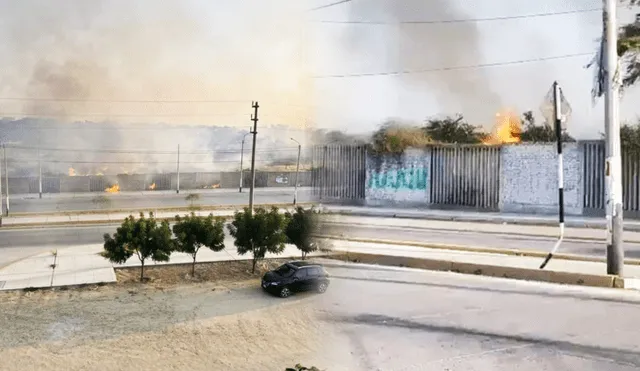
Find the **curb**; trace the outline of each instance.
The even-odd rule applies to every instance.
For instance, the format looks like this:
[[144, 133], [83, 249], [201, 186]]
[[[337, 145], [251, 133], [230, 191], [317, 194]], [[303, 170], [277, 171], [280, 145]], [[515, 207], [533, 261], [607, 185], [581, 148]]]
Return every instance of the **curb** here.
[[389, 266], [396, 266], [436, 271], [445, 271], [464, 274], [480, 275], [484, 276], [543, 282], [559, 284], [609, 288], [630, 289], [640, 289], [639, 280], [619, 277], [611, 275], [599, 275], [574, 273], [555, 271], [489, 265], [470, 263], [464, 263], [440, 260], [358, 253], [347, 252], [339, 255], [335, 255], [329, 259], [349, 261], [354, 263], [375, 264]]
[[[333, 211], [328, 208], [325, 214], [353, 216], [391, 218], [404, 219], [432, 220], [462, 222], [470, 222], [490, 224], [508, 224], [517, 225], [540, 226], [550, 226], [557, 227], [559, 222], [550, 220], [538, 219], [517, 219], [506, 217], [493, 218], [483, 217], [459, 216], [431, 215], [405, 215], [398, 213], [372, 213], [356, 211]], [[565, 221], [565, 227], [572, 228], [601, 229], [607, 228], [604, 222], [585, 222]], [[624, 227], [624, 231], [636, 232], [640, 232], [640, 225], [628, 225]]]
[[[326, 224], [344, 226], [344, 225], [373, 228], [380, 227], [387, 229], [396, 229], [419, 230], [433, 231], [456, 232], [469, 232], [481, 234], [495, 234], [512, 236], [533, 237], [558, 238], [557, 234], [552, 235], [550, 234], [538, 234], [515, 232], [488, 232], [480, 230], [472, 230], [474, 231], [460, 229], [444, 228], [414, 227], [406, 227], [390, 225], [373, 225], [365, 223], [361, 223], [347, 222], [343, 223], [335, 221], [324, 221], [321, 223]], [[606, 238], [600, 238], [573, 236], [564, 238], [565, 241], [569, 240], [595, 242], [604, 242]], [[635, 243], [640, 244], [640, 240], [636, 239], [631, 239], [623, 241], [626, 243]], [[493, 223], [474, 222], [478, 224], [495, 224]], [[543, 225], [534, 225], [538, 227]], [[592, 230], [597, 228], [588, 228]], [[553, 226], [557, 228], [557, 224]]]
[[[360, 238], [352, 238], [339, 236], [323, 235], [315, 235], [314, 237], [319, 238], [352, 242], [394, 245], [420, 247], [432, 249], [494, 254], [529, 257], [535, 257], [543, 259], [547, 257], [548, 252], [527, 250], [506, 249], [502, 248], [457, 245], [451, 244], [423, 243], [412, 241], [404, 241]], [[555, 253], [552, 258], [556, 259], [586, 262], [606, 263], [606, 259], [596, 257], [571, 254], [561, 254]], [[630, 265], [640, 265], [640, 259], [625, 259], [625, 264]]]
[[[187, 211], [191, 211], [193, 210], [186, 206], [184, 207], [147, 208], [133, 209], [115, 209], [93, 210], [74, 210], [55, 212], [33, 212], [11, 213], [10, 217], [27, 217], [50, 216], [63, 216], [107, 214], [118, 213], [160, 212]], [[194, 205], [200, 209], [213, 210], [234, 210], [248, 206], [244, 204], [216, 204], [214, 205]], [[265, 204], [255, 204], [256, 207], [270, 207], [275, 206], [279, 207], [288, 206], [293, 206], [293, 203], [277, 203], [273, 204], [267, 203]], [[317, 205], [315, 202], [298, 202], [296, 206], [306, 206]]]
[[[4, 226], [0, 226], [0, 231], [5, 230], [31, 228], [35, 229], [40, 228], [45, 228], [59, 226], [67, 226], [72, 225], [76, 226], [91, 225], [114, 225], [123, 223], [121, 219], [117, 219], [113, 220], [96, 220], [74, 221], [46, 222], [42, 223], [15, 223]], [[160, 212], [176, 212], [207, 211], [234, 210], [232, 211], [240, 210], [237, 208], [215, 208], [211, 209], [207, 208], [204, 210], [174, 209], [140, 210], [119, 211], [122, 213], [128, 212], [132, 215], [142, 212], [146, 213], [151, 212], [157, 213]], [[284, 208], [294, 206], [291, 204], [260, 204], [255, 207], [273, 207]], [[316, 205], [312, 203], [297, 203], [297, 206], [307, 207]], [[166, 217], [162, 218], [155, 218], [158, 220], [167, 220], [171, 221], [175, 217]], [[218, 217], [228, 218], [232, 218], [234, 215], [221, 215]], [[72, 215], [58, 214], [54, 214], [57, 216], [70, 216]], [[102, 215], [107, 215], [111, 213], [102, 213]], [[80, 214], [71, 214], [74, 215], [82, 215]]]

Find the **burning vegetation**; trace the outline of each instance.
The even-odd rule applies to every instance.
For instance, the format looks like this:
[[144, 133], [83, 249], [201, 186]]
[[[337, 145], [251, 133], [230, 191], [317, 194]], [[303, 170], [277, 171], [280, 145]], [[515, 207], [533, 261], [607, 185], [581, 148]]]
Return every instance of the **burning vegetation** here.
[[218, 183], [211, 185], [207, 185], [203, 186], [203, 189], [216, 189], [220, 188], [220, 183]]
[[522, 126], [522, 122], [518, 115], [510, 111], [498, 112], [496, 115], [496, 121], [491, 131], [482, 141], [483, 144], [490, 145], [517, 143], [521, 142]]
[[105, 189], [105, 192], [110, 193], [118, 193], [120, 190], [120, 188], [118, 184], [117, 183], [112, 186]]
[[148, 190], [155, 190], [156, 188], [156, 184], [155, 182], [151, 184], [148, 188]]

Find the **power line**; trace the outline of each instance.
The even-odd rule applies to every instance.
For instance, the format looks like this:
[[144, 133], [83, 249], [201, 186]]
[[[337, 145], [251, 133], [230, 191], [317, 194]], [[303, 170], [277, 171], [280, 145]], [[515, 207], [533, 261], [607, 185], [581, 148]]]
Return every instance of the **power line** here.
[[327, 78], [341, 78], [360, 77], [383, 76], [388, 76], [423, 73], [438, 72], [485, 68], [532, 63], [554, 60], [565, 59], [586, 56], [593, 56], [593, 51], [588, 53], [580, 53], [563, 55], [511, 61], [480, 64], [464, 66], [445, 67], [429, 69], [413, 70], [408, 70], [385, 72], [366, 73], [348, 74], [322, 75], [313, 77], [318, 79]]
[[441, 20], [419, 21], [398, 21], [394, 22], [376, 21], [342, 21], [324, 20], [314, 21], [314, 23], [339, 24], [351, 24], [374, 25], [414, 24], [438, 24], [459, 23], [482, 22], [494, 21], [511, 20], [545, 17], [596, 12], [602, 12], [602, 8], [592, 8], [590, 9], [583, 9], [566, 11], [538, 13], [522, 15], [504, 16], [498, 17], [476, 18], [463, 19]]
[[[176, 155], [177, 151], [135, 150], [102, 149], [90, 149], [86, 148], [84, 149], [60, 148], [34, 147], [15, 145], [7, 145], [7, 148], [11, 149], [34, 150], [57, 152], [85, 152], [119, 154], [145, 154], [168, 155]], [[185, 151], [181, 151], [180, 154], [190, 155], [205, 155], [231, 153], [240, 153], [242, 149], [231, 149], [219, 150], [211, 149], [213, 150]], [[277, 147], [279, 148], [257, 149], [256, 152], [263, 153], [277, 152], [297, 150], [298, 147]], [[245, 153], [249, 150], [245, 148]]]
[[[151, 99], [133, 99], [129, 100], [125, 99], [96, 99], [74, 98], [55, 98], [33, 97], [12, 97], [0, 97], [0, 100], [7, 101], [49, 102], [64, 102], [87, 103], [114, 103], [165, 104], [250, 104], [252, 100], [183, 100], [159, 99], [155, 100]], [[313, 105], [292, 104], [280, 102], [266, 101], [269, 105], [274, 105], [294, 107], [312, 107]]]
[[318, 10], [327, 8], [342, 4], [352, 1], [350, 0], [342, 0], [338, 1], [324, 5], [316, 7], [316, 8], [309, 9], [309, 11], [316, 11]]

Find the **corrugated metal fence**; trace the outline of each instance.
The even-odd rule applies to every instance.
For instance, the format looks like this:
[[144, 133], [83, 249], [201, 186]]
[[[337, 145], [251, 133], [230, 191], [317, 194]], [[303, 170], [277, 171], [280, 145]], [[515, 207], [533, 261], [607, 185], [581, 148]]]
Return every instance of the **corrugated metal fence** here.
[[[584, 213], [590, 215], [601, 215], [604, 213], [605, 201], [605, 177], [604, 172], [605, 164], [605, 143], [602, 141], [585, 141], [581, 143], [583, 153], [584, 187]], [[639, 178], [640, 170], [640, 152], [627, 148], [622, 148], [623, 204], [626, 216], [636, 218], [640, 217], [640, 182]]]
[[431, 203], [438, 206], [465, 207], [487, 210], [499, 210], [500, 148], [499, 146], [457, 145], [439, 145], [431, 148]]
[[314, 195], [320, 200], [331, 201], [342, 201], [346, 202], [364, 200], [365, 196], [366, 168], [366, 160], [367, 150], [366, 146], [342, 145], [326, 145], [313, 147], [312, 154], [313, 167], [312, 174], [312, 186], [314, 191]]

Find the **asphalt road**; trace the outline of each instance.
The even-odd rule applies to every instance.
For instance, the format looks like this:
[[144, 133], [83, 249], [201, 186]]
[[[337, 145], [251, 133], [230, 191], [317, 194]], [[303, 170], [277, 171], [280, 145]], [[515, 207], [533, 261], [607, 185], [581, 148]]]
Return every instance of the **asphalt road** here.
[[[556, 242], [555, 238], [536, 236], [520, 236], [505, 234], [474, 232], [434, 230], [417, 228], [405, 228], [376, 225], [364, 226], [358, 226], [333, 223], [328, 223], [323, 226], [322, 233], [329, 235], [340, 235], [353, 238], [365, 238], [428, 243], [449, 244], [482, 247], [505, 248], [509, 249], [549, 251]], [[564, 253], [605, 257], [605, 242], [572, 240], [565, 240], [557, 252]], [[631, 258], [640, 258], [640, 244], [625, 242], [625, 256]]]
[[[339, 339], [332, 339], [333, 357], [340, 359], [349, 353], [353, 363], [340, 369], [359, 370], [509, 371], [572, 370], [637, 370], [640, 366], [640, 345], [636, 340], [636, 325], [640, 319], [640, 293], [617, 290], [586, 288], [462, 275], [451, 273], [410, 270], [390, 270], [386, 268], [351, 265], [346, 268], [326, 267], [333, 278], [329, 291], [315, 300], [314, 305], [323, 312], [322, 320], [340, 334]], [[315, 364], [319, 368], [332, 369], [331, 364]]]
[[[195, 204], [206, 205], [235, 205], [248, 204], [249, 198], [248, 188], [240, 194], [237, 189], [225, 189], [223, 190], [191, 190], [183, 191], [179, 194], [171, 192], [156, 192], [111, 194], [101, 193], [45, 195], [41, 200], [37, 195], [19, 196], [10, 196], [10, 212], [14, 213], [37, 212], [59, 212], [85, 210], [97, 210], [120, 209], [175, 207], [186, 207], [191, 204], [184, 198], [190, 193], [198, 193], [201, 197]], [[280, 203], [293, 203], [293, 188], [286, 188], [280, 189], [268, 188], [255, 190], [255, 204]], [[310, 188], [303, 188], [298, 190], [298, 202], [309, 202], [314, 199]], [[97, 196], [105, 196], [108, 201], [99, 203]]]

